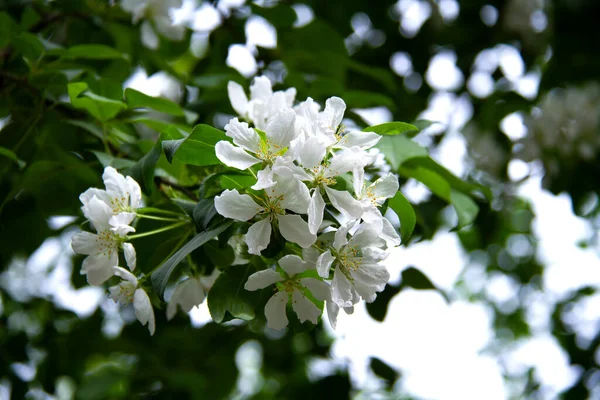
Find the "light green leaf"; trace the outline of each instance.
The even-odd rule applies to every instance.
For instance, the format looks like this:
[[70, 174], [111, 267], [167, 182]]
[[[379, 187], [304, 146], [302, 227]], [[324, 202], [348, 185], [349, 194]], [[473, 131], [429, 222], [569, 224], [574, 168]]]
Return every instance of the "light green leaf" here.
[[157, 162], [161, 154], [161, 143], [162, 139], [160, 136], [152, 149], [132, 166], [128, 169], [127, 174], [129, 175], [139, 183], [142, 189], [146, 194], [150, 194], [154, 185], [154, 174]]
[[110, 166], [116, 169], [119, 169], [131, 167], [135, 165], [135, 161], [127, 159], [113, 157], [112, 155], [103, 152], [97, 151], [91, 151], [97, 158], [104, 168]]
[[415, 157], [424, 157], [428, 156], [428, 150], [404, 135], [398, 135], [396, 136], [386, 136], [382, 137], [377, 146], [382, 152], [394, 170], [398, 170], [403, 163]]
[[123, 102], [100, 96], [89, 91], [86, 83], [83, 82], [69, 83], [67, 87], [71, 103], [76, 109], [83, 109], [89, 112], [94, 117], [103, 122], [107, 121], [113, 118], [121, 111], [127, 109], [127, 105]]
[[211, 316], [215, 322], [219, 323], [229, 319], [228, 314], [232, 317], [247, 320], [252, 320], [255, 316], [254, 308], [260, 297], [260, 292], [256, 291], [248, 291], [243, 288], [248, 278], [256, 270], [249, 264], [230, 267], [220, 274], [208, 294], [208, 305]]
[[196, 126], [188, 137], [178, 140], [168, 140], [163, 142], [163, 149], [167, 158], [170, 162], [177, 160], [190, 165], [202, 166], [222, 164], [215, 155], [215, 144], [219, 141], [224, 140], [231, 141], [231, 139], [225, 135], [225, 133], [208, 125], [201, 124]]
[[7, 148], [3, 147], [0, 146], [0, 156], [3, 156], [8, 158], [17, 164], [19, 168], [23, 168], [26, 164], [23, 160], [19, 159], [16, 153], [15, 153], [11, 150]]
[[190, 253], [221, 233], [231, 225], [232, 221], [230, 220], [210, 230], [199, 233], [174, 254], [168, 260], [164, 262], [162, 266], [152, 273], [151, 278], [153, 286], [157, 293], [162, 296], [167, 285], [170, 276], [177, 265]]
[[389, 200], [389, 205], [398, 216], [400, 220], [400, 228], [403, 245], [406, 243], [412, 234], [415, 227], [417, 218], [413, 206], [399, 190], [394, 197]]
[[451, 202], [457, 214], [458, 218], [458, 224], [456, 229], [459, 229], [463, 227], [472, 223], [475, 219], [479, 211], [479, 207], [472, 198], [465, 194], [455, 190], [452, 190], [451, 195]]
[[184, 116], [184, 110], [177, 104], [167, 99], [149, 96], [132, 88], [127, 88], [124, 93], [127, 103], [131, 109], [142, 108], [149, 108], [157, 111], [176, 116]]
[[395, 135], [404, 134], [410, 137], [414, 136], [420, 130], [414, 125], [403, 122], [389, 122], [364, 128], [363, 131], [368, 132], [373, 132], [382, 135], [394, 136]]

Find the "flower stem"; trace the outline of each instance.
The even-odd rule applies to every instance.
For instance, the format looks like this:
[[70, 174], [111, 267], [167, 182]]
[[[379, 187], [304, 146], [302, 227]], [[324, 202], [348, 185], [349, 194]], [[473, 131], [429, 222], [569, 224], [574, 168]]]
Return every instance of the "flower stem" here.
[[189, 223], [188, 221], [182, 221], [177, 223], [161, 228], [155, 230], [142, 233], [138, 234], [130, 235], [126, 237], [126, 240], [131, 240], [140, 238], [160, 233], [180, 227]]
[[136, 215], [140, 218], [144, 218], [153, 220], [164, 221], [170, 221], [175, 222], [182, 221], [182, 219], [180, 218], [168, 218], [150, 215], [142, 214], [138, 214]]
[[148, 213], [161, 214], [165, 215], [182, 216], [183, 214], [177, 212], [151, 207], [146, 207], [142, 208], [138, 208], [135, 212], [139, 215], [137, 216], [146, 215]]

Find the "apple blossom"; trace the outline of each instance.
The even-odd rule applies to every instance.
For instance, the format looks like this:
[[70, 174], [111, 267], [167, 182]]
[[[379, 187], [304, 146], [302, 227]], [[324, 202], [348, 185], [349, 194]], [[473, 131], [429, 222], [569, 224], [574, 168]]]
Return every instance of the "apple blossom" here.
[[126, 305], [132, 302], [136, 317], [142, 325], [148, 324], [148, 328], [151, 335], [155, 333], [155, 317], [151, 302], [146, 292], [138, 286], [138, 281], [136, 277], [128, 271], [116, 265], [113, 269], [113, 274], [123, 279], [123, 281], [117, 285], [109, 287], [110, 296], [114, 301]]

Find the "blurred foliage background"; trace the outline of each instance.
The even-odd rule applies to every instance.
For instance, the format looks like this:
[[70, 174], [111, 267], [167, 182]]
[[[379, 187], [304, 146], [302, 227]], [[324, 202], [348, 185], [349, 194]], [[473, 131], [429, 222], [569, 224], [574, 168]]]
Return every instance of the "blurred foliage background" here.
[[[443, 144], [456, 139], [465, 146], [454, 173], [492, 188], [495, 200], [480, 204], [481, 211], [474, 224], [455, 233], [466, 255], [463, 273], [452, 289], [443, 291], [450, 302], [460, 298], [484, 303], [491, 311], [495, 334], [485, 350], [497, 357], [509, 398], [552, 398], [560, 394], [548, 390], [533, 367], [516, 373], [502, 365], [503, 352], [515, 342], [534, 335], [539, 327], [530, 318], [538, 298], [546, 296], [545, 271], [553, 260], [540, 254], [534, 224], [536, 210], [518, 189], [537, 173], [547, 191], [569, 197], [574, 212], [591, 232], [578, 246], [595, 254], [599, 206], [600, 31], [596, 26], [600, 5], [596, 0], [494, 0], [482, 1], [430, 0], [372, 1], [357, 0], [273, 1], [148, 1], [148, 8], [135, 8], [135, 1], [69, 0], [0, 0], [0, 261], [2, 268], [0, 287], [0, 396], [16, 398], [261, 398], [414, 398], [403, 385], [403, 372], [374, 357], [369, 366], [374, 386], [361, 386], [352, 380], [348, 363], [339, 362], [326, 373], [311, 373], [315, 360], [328, 360], [334, 337], [321, 325], [308, 332], [269, 333], [254, 323], [219, 325], [210, 322], [195, 328], [182, 314], [167, 324], [162, 310], [157, 310], [157, 334], [151, 338], [125, 309], [122, 318], [107, 298], [88, 287], [78, 270], [82, 257], [70, 255], [69, 236], [80, 221], [78, 195], [89, 186], [99, 186], [101, 167], [116, 161], [105, 157], [114, 152], [136, 159], [148, 151], [164, 127], [157, 120], [189, 130], [190, 124], [204, 123], [222, 128], [232, 113], [225, 86], [230, 79], [247, 86], [254, 74], [265, 74], [281, 87], [296, 86], [299, 100], [308, 96], [322, 102], [331, 95], [343, 97], [357, 123], [369, 124], [367, 109], [375, 107], [380, 119], [407, 121], [423, 119], [436, 121], [416, 138], [443, 162]], [[598, 282], [589, 282], [550, 300], [547, 328], [578, 372], [560, 395], [569, 399], [598, 398], [600, 329], [597, 320], [585, 326], [585, 335], [568, 321], [580, 305], [597, 298]], [[85, 107], [69, 102], [68, 82], [85, 81], [92, 93], [103, 98], [94, 115], [109, 120], [120, 110], [124, 84], [181, 103], [187, 114], [149, 116], [125, 112], [101, 127], [86, 122]], [[450, 230], [446, 202], [427, 194], [411, 197], [419, 218], [411, 244], [432, 239], [437, 232]], [[415, 266], [409, 269], [400, 257], [393, 260], [403, 271], [400, 286], [391, 284], [367, 310], [375, 320], [384, 320], [389, 302], [404, 289], [432, 290], [435, 285]], [[196, 178], [186, 169], [163, 159], [158, 161], [156, 184], [161, 185], [161, 170], [185, 186]], [[508, 284], [510, 304], [487, 296], [486, 286], [494, 281]], [[568, 231], [571, 227], [548, 221], [544, 228]], [[477, 273], [482, 286], [471, 283]], [[439, 253], [440, 268], [444, 268], [444, 255]], [[408, 180], [406, 190], [416, 187]]]

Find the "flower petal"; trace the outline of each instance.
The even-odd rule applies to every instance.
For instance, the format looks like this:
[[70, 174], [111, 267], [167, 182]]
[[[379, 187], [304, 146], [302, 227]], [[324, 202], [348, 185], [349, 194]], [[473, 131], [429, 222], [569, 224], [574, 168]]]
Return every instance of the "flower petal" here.
[[281, 197], [280, 204], [284, 209], [287, 209], [299, 214], [306, 214], [309, 207], [310, 199], [310, 194], [307, 185], [292, 176], [285, 178], [279, 178], [276, 185], [271, 189], [271, 193], [267, 193], [271, 197]]
[[379, 135], [373, 132], [351, 131], [342, 137], [338, 143], [336, 147], [347, 148], [357, 146], [364, 150], [368, 149], [374, 146], [378, 143], [382, 136]]
[[93, 286], [100, 286], [114, 275], [113, 267], [118, 264], [118, 258], [115, 252], [109, 256], [103, 254], [97, 255], [92, 255], [85, 258], [82, 264], [81, 273], [86, 275], [88, 283]]
[[71, 246], [74, 252], [78, 254], [88, 255], [92, 255], [99, 254], [102, 250], [100, 243], [98, 239], [98, 235], [88, 232], [78, 232], [72, 236]]
[[323, 216], [325, 207], [325, 203], [320, 192], [320, 188], [316, 187], [310, 201], [308, 211], [308, 222], [310, 233], [316, 234], [323, 220]]
[[271, 269], [267, 269], [256, 272], [249, 276], [247, 281], [244, 286], [244, 289], [251, 291], [262, 289], [274, 284], [274, 283], [283, 281], [284, 279], [281, 274]]
[[316, 235], [310, 233], [307, 223], [298, 215], [277, 215], [277, 219], [279, 223], [279, 229], [283, 237], [289, 241], [296, 243], [304, 248], [311, 246], [316, 240]]
[[109, 205], [111, 201], [111, 196], [104, 190], [99, 189], [95, 188], [89, 188], [83, 193], [79, 197], [80, 201], [85, 207], [94, 196], [95, 196], [99, 199]]
[[383, 217], [382, 220], [383, 226], [382, 230], [381, 237], [385, 240], [388, 247], [398, 246], [401, 242], [400, 236], [398, 234], [396, 230], [387, 218]]
[[363, 209], [362, 205], [359, 201], [352, 197], [350, 193], [346, 191], [340, 191], [325, 187], [325, 190], [332, 205], [339, 211], [354, 219], [360, 219], [363, 213]]
[[151, 335], [153, 335], [155, 331], [155, 318], [152, 306], [149, 298], [146, 292], [142, 289], [138, 289], [135, 291], [133, 304], [135, 312], [136, 317], [142, 325], [148, 324], [148, 328]]
[[257, 183], [250, 187], [254, 190], [260, 190], [268, 188], [273, 186], [277, 183], [273, 179], [273, 173], [270, 166], [266, 166], [263, 170], [259, 171], [257, 175]]
[[292, 294], [292, 307], [296, 314], [297, 314], [300, 321], [302, 323], [308, 320], [316, 325], [321, 314], [321, 310], [300, 291], [295, 289]]
[[365, 299], [365, 301], [370, 302], [374, 301], [376, 297], [376, 292], [380, 292], [383, 291], [390, 277], [390, 275], [386, 268], [376, 263], [368, 263], [363, 261], [356, 271], [351, 272], [352, 276], [354, 279], [354, 286], [359, 295]]
[[289, 298], [287, 292], [283, 291], [277, 293], [270, 298], [266, 304], [264, 309], [267, 322], [267, 326], [272, 329], [280, 330], [284, 328], [288, 325], [288, 319], [286, 313], [286, 308]]
[[244, 117], [246, 116], [247, 107], [248, 103], [248, 99], [246, 95], [242, 86], [236, 82], [230, 80], [227, 87], [229, 99], [233, 109], [241, 116]]
[[102, 201], [98, 197], [94, 196], [87, 204], [82, 207], [82, 211], [85, 217], [91, 222], [94, 227], [98, 232], [110, 229], [109, 228], [109, 222], [110, 218], [114, 215], [112, 210], [108, 204]]
[[226, 165], [241, 170], [246, 170], [260, 161], [259, 159], [249, 154], [241, 148], [233, 145], [233, 144], [227, 141], [219, 141], [215, 146], [215, 153], [217, 158]]
[[311, 169], [319, 166], [323, 160], [326, 154], [327, 150], [326, 146], [320, 142], [319, 138], [315, 137], [309, 137], [304, 144], [300, 153], [301, 164], [304, 168]]
[[129, 188], [127, 183], [125, 177], [118, 172], [115, 168], [109, 166], [105, 168], [102, 176], [104, 183], [106, 187], [106, 191], [113, 197], [119, 199], [129, 199]]
[[270, 80], [265, 76], [259, 76], [254, 78], [252, 85], [250, 87], [251, 100], [256, 100], [258, 99], [265, 100], [271, 97], [272, 93], [272, 84]]
[[246, 194], [239, 194], [236, 188], [232, 190], [226, 190], [220, 195], [216, 196], [214, 202], [215, 208], [219, 214], [225, 217], [241, 221], [247, 221], [256, 215], [262, 208], [252, 200], [250, 196]]
[[303, 278], [299, 280], [301, 284], [308, 289], [315, 298], [321, 301], [325, 301], [330, 299], [330, 286], [326, 283], [318, 279], [312, 278]]
[[331, 301], [327, 301], [326, 303], [327, 313], [330, 324], [333, 329], [336, 329], [337, 321], [337, 317], [339, 313], [339, 306], [335, 303]]
[[127, 175], [126, 182], [128, 187], [128, 191], [130, 195], [130, 205], [133, 210], [138, 209], [141, 205], [141, 189], [139, 184], [134, 179]]
[[335, 233], [333, 245], [336, 250], [340, 250], [340, 248], [348, 243], [347, 233], [355, 226], [355, 221], [350, 221], [339, 228]]
[[182, 310], [187, 314], [194, 307], [200, 305], [204, 300], [206, 296], [203, 286], [199, 277], [192, 277], [180, 282], [176, 287], [169, 301], [167, 308], [167, 319], [170, 320], [174, 317], [178, 304]]
[[135, 286], [137, 287], [138, 283], [138, 281], [136, 277], [130, 272], [123, 268], [122, 267], [114, 266], [112, 269], [114, 275], [119, 277], [129, 282]]
[[245, 238], [248, 249], [248, 254], [260, 255], [261, 251], [265, 249], [270, 242], [271, 232], [271, 225], [269, 217], [255, 223], [249, 228]]
[[295, 275], [305, 271], [313, 267], [308, 263], [302, 260], [299, 256], [295, 255], [286, 255], [278, 261], [281, 268], [287, 273], [289, 277], [293, 277]]
[[134, 271], [136, 266], [136, 252], [134, 246], [130, 243], [123, 243], [122, 246], [123, 249], [126, 262], [127, 265], [131, 271]]
[[398, 191], [399, 187], [398, 179], [395, 174], [391, 173], [378, 179], [371, 185], [370, 185], [368, 189], [375, 197], [382, 204], [384, 200], [395, 196]]
[[329, 278], [329, 271], [331, 266], [335, 260], [335, 257], [331, 254], [330, 250], [328, 250], [319, 256], [316, 263], [316, 268], [319, 275], [323, 278]]
[[324, 176], [329, 177], [334, 177], [354, 170], [358, 166], [363, 166], [367, 164], [365, 160], [367, 159], [366, 154], [364, 151], [357, 147], [354, 147], [342, 150], [333, 157], [324, 172]]
[[109, 224], [113, 233], [122, 237], [126, 235], [131, 232], [135, 232], [135, 229], [128, 225], [132, 222], [136, 215], [135, 213], [123, 212], [113, 216], [109, 220]]
[[346, 107], [345, 102], [341, 98], [337, 97], [332, 97], [327, 99], [324, 111], [321, 113], [320, 118], [321, 123], [325, 125], [326, 128], [335, 132], [342, 121]]
[[340, 308], [348, 307], [353, 305], [352, 301], [353, 297], [352, 290], [352, 286], [350, 282], [344, 274], [340, 271], [339, 267], [335, 267], [334, 275], [331, 286], [331, 291], [332, 301], [336, 303]]
[[255, 153], [259, 151], [260, 147], [260, 137], [254, 129], [250, 128], [248, 124], [244, 122], [240, 122], [237, 118], [233, 118], [225, 127], [226, 135], [232, 138], [234, 143], [244, 149]]
[[296, 138], [297, 134], [296, 130], [294, 128], [294, 123], [296, 115], [294, 111], [290, 108], [288, 108], [280, 111], [269, 120], [266, 129], [266, 134], [272, 146], [277, 146], [273, 150], [278, 151], [289, 146], [291, 141]]

